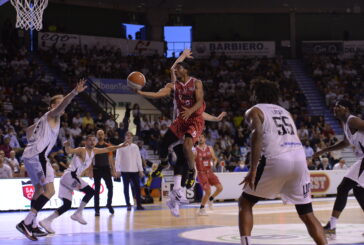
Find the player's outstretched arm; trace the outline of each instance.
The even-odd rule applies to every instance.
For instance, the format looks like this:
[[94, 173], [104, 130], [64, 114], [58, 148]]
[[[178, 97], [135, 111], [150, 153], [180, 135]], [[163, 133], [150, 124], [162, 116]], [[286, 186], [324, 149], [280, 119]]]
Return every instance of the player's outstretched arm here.
[[65, 148], [66, 153], [69, 154], [75, 154], [79, 156], [82, 156], [83, 148], [79, 147], [80, 148], [73, 148], [70, 146], [70, 142], [69, 141], [65, 141], [63, 144]]
[[104, 148], [94, 148], [94, 152], [95, 156], [97, 154], [108, 153], [116, 150], [120, 148], [125, 147], [129, 145], [129, 142], [125, 142], [123, 143], [122, 143], [116, 146], [111, 146]]
[[227, 114], [226, 112], [219, 113], [221, 114], [218, 116], [214, 116], [208, 113], [204, 112], [203, 113], [202, 115], [204, 120], [207, 121], [218, 122], [222, 120]]
[[253, 108], [253, 109], [247, 111], [246, 116], [248, 122], [252, 131], [251, 134], [251, 166], [247, 175], [243, 181], [239, 184], [244, 184], [249, 186], [253, 189], [254, 187], [257, 168], [257, 166], [261, 157], [262, 146], [263, 136], [263, 123], [264, 117], [261, 111], [257, 108]]
[[195, 92], [196, 102], [193, 106], [189, 108], [183, 107], [184, 110], [181, 113], [183, 119], [186, 120], [196, 111], [203, 105], [204, 98], [204, 94], [202, 82], [199, 80], [197, 80], [196, 83], [196, 87]]
[[190, 49], [185, 49], [182, 53], [176, 60], [171, 67], [171, 71], [172, 69], [176, 69], [175, 68], [178, 63], [182, 62], [187, 58], [189, 58], [193, 59], [192, 53]]
[[165, 97], [170, 95], [172, 90], [173, 90], [173, 83], [168, 83], [165, 87], [161, 89], [157, 92], [146, 92], [138, 90], [137, 92], [138, 94], [148, 98], [155, 99]]
[[350, 144], [346, 137], [343, 137], [345, 138], [341, 141], [333, 145], [323, 149], [313, 154], [315, 155], [311, 156], [314, 158], [320, 157], [319, 156], [328, 152], [339, 150], [347, 147], [351, 145]]
[[48, 117], [56, 117], [61, 115], [66, 108], [70, 103], [75, 96], [79, 93], [84, 91], [87, 87], [85, 84], [86, 84], [86, 79], [80, 79], [75, 88], [68, 94], [64, 97], [62, 102], [56, 107], [51, 110], [48, 115]]

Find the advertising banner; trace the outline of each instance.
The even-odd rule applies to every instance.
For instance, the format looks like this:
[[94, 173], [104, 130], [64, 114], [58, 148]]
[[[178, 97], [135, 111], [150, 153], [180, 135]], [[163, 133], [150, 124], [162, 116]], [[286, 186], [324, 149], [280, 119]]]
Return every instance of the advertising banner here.
[[127, 83], [126, 79], [117, 79], [97, 78], [90, 78], [98, 87], [106, 93], [109, 94], [135, 94], [127, 87]]
[[234, 41], [230, 42], [192, 42], [192, 50], [194, 57], [199, 58], [206, 58], [210, 56], [210, 55], [214, 53], [218, 55], [224, 54], [229, 57], [241, 58], [247, 56], [260, 56], [273, 57], [275, 54], [275, 41]]
[[302, 50], [304, 54], [328, 54], [326, 55], [341, 54], [343, 51], [343, 42], [341, 41], [303, 41], [302, 44]]
[[355, 56], [356, 55], [363, 55], [364, 53], [364, 41], [345, 41], [344, 44], [344, 56], [347, 58], [351, 58]]
[[[34, 188], [31, 184], [30, 179], [20, 178], [14, 178], [12, 179], [0, 179], [0, 183], [3, 188], [0, 189], [0, 196], [3, 197], [0, 203], [0, 211], [13, 210], [30, 210], [30, 201], [34, 193]], [[113, 182], [114, 190], [113, 188], [114, 193], [112, 202], [114, 206], [122, 206], [126, 205], [123, 193], [123, 182]], [[45, 206], [44, 209], [57, 209], [63, 204], [62, 200], [58, 196], [59, 186], [60, 182], [60, 178], [55, 178], [54, 184], [55, 186], [55, 194]], [[72, 203], [72, 207], [76, 208], [79, 206], [82, 199], [84, 195], [84, 193], [78, 191], [74, 191], [73, 196]], [[100, 194], [100, 206], [106, 206], [107, 202], [107, 190], [105, 186], [101, 183]], [[89, 178], [81, 178], [88, 183], [92, 187], [94, 187], [94, 182]], [[92, 207], [95, 205], [92, 199], [85, 207]], [[133, 202], [133, 198], [131, 198], [131, 202]], [[131, 194], [131, 189], [129, 191]]]

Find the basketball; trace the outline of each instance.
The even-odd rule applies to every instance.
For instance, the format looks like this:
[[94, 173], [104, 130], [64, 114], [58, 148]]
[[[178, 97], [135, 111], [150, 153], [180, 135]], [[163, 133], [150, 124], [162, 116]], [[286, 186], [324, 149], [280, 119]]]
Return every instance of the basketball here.
[[136, 71], [135, 71], [131, 73], [130, 73], [127, 78], [127, 83], [128, 87], [132, 88], [133, 89], [141, 90], [144, 86], [146, 82], [145, 76], [140, 72]]

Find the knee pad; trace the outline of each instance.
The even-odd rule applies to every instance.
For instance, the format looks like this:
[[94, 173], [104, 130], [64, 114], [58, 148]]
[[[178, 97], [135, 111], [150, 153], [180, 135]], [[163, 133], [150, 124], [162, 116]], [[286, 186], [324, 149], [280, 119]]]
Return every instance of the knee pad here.
[[299, 215], [303, 215], [313, 212], [312, 205], [312, 203], [307, 203], [309, 204], [303, 204], [295, 205], [297, 212]]

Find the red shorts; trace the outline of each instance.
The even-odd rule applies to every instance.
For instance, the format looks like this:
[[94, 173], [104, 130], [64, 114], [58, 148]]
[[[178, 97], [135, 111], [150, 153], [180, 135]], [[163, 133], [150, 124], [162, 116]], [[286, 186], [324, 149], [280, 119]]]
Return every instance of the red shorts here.
[[186, 135], [184, 134], [189, 134], [193, 137], [193, 141], [195, 144], [198, 140], [204, 129], [205, 123], [205, 122], [202, 116], [197, 116], [199, 117], [193, 117], [188, 119], [187, 121], [179, 117], [174, 120], [170, 127], [171, 131], [180, 139], [181, 139]]
[[202, 188], [202, 189], [206, 191], [206, 190], [210, 189], [211, 186], [215, 186], [221, 184], [217, 176], [211, 171], [198, 171], [198, 180]]

